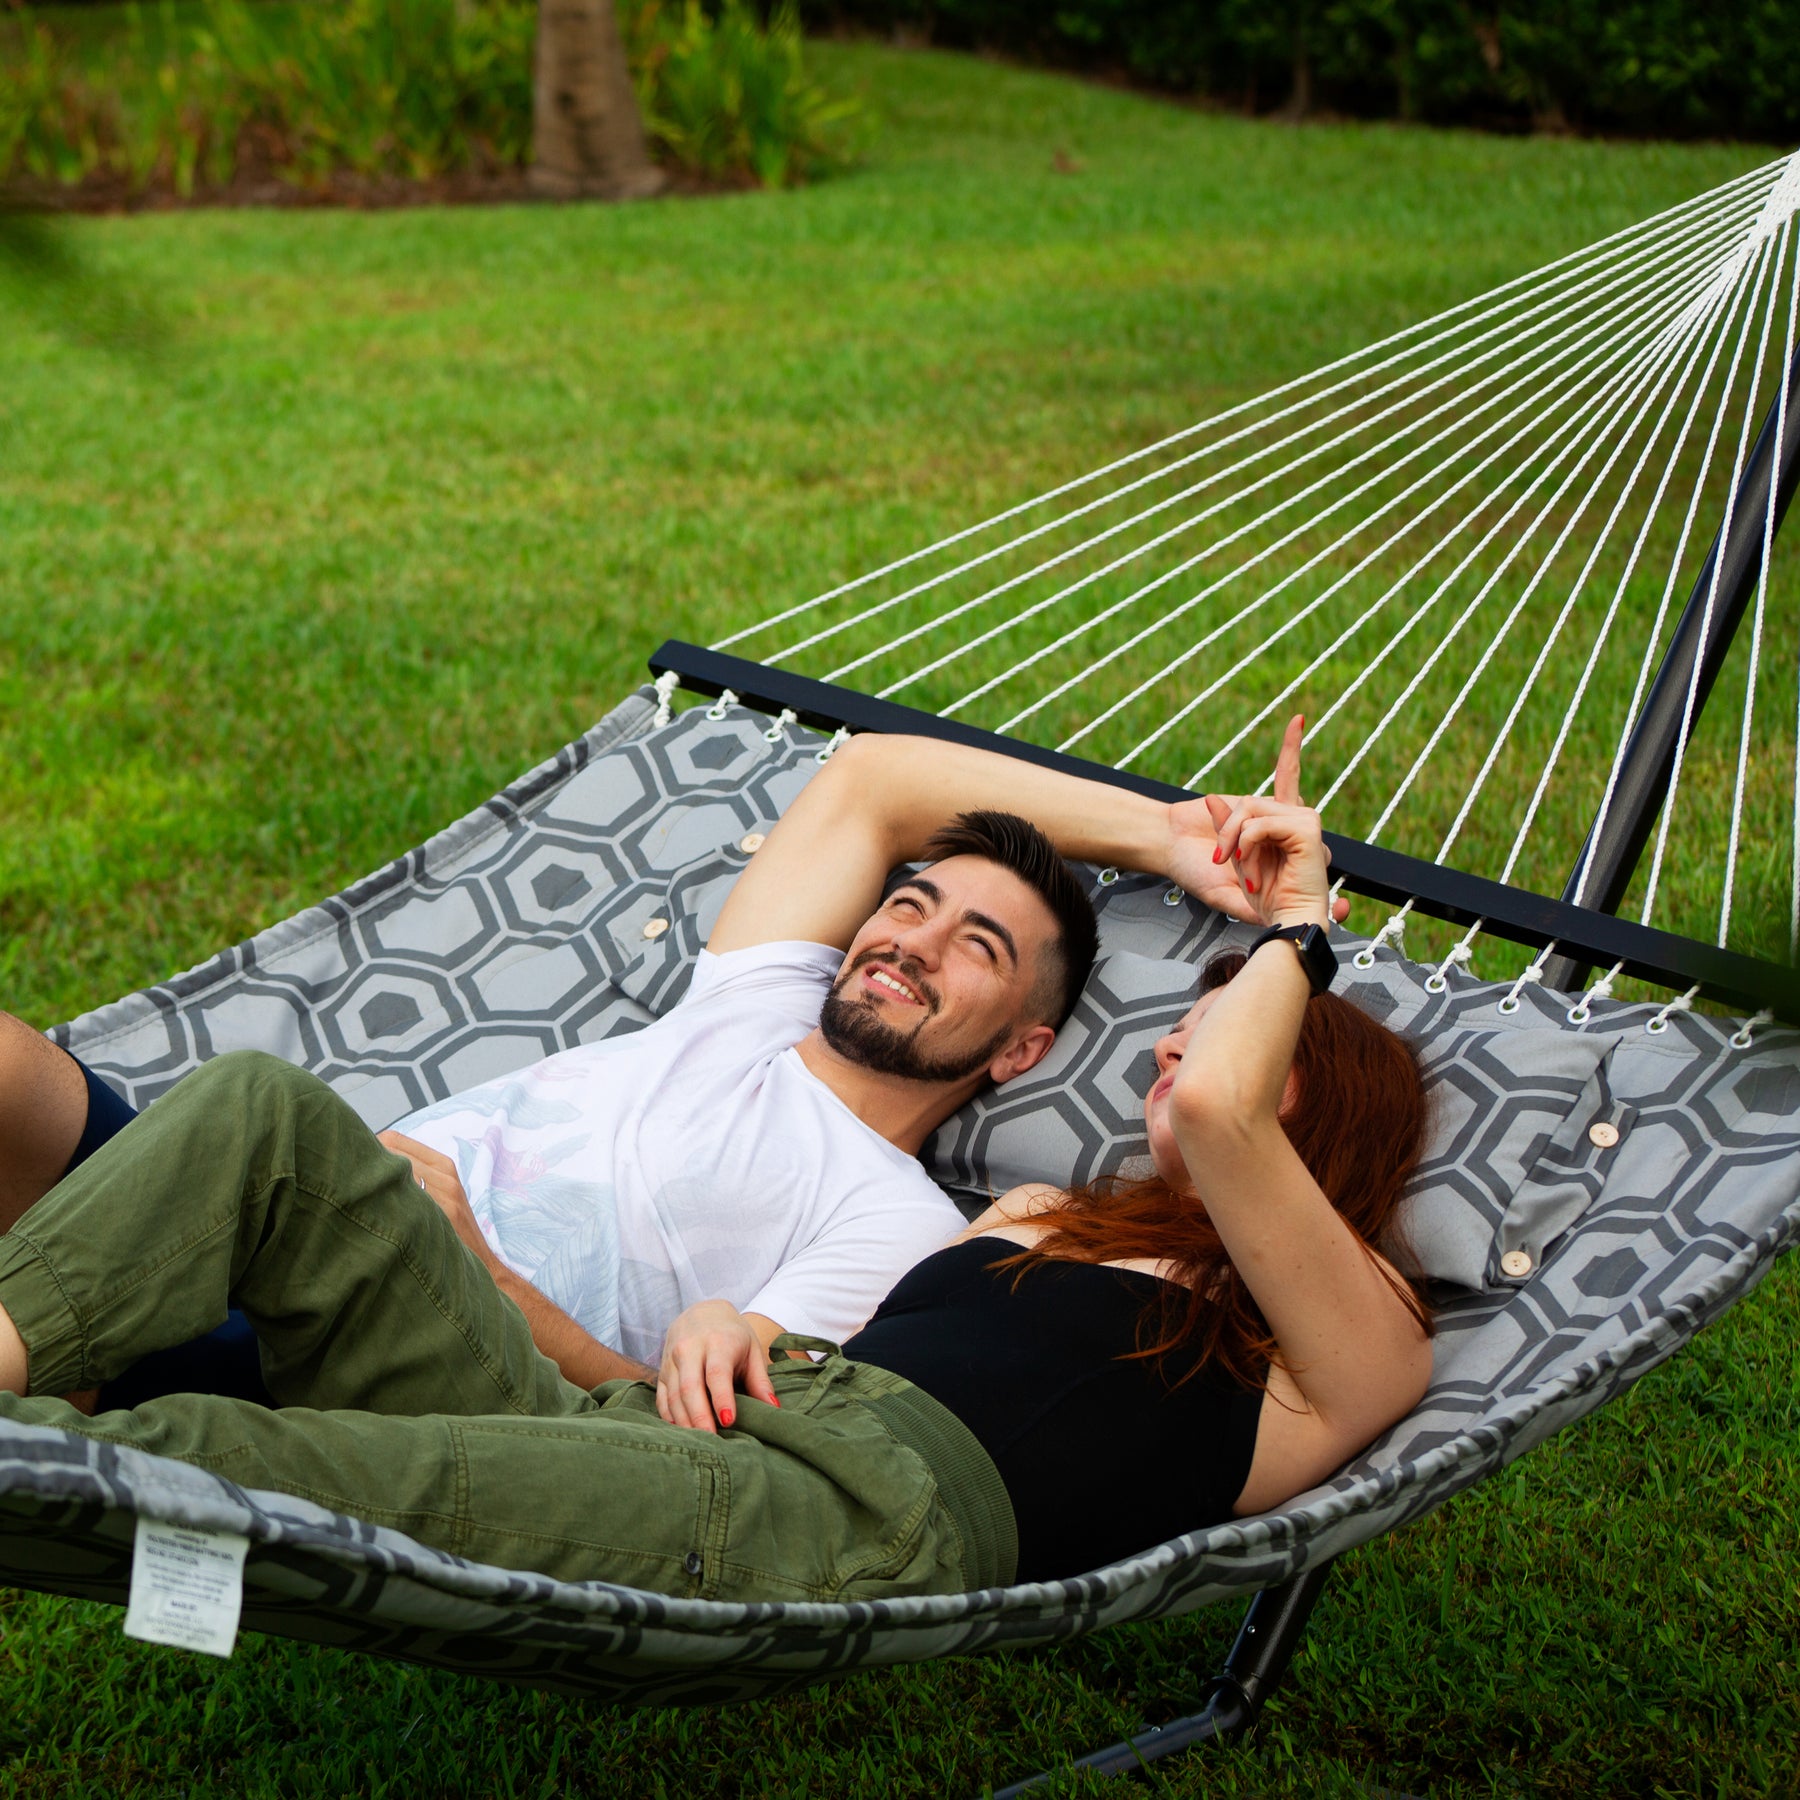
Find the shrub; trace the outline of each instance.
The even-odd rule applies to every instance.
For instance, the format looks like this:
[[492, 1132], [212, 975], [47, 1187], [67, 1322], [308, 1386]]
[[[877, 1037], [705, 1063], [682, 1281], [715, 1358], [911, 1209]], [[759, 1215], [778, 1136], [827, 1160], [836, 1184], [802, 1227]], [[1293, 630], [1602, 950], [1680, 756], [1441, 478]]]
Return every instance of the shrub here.
[[1789, 0], [1740, 0], [1733, 6], [1695, 4], [1693, 0], [1059, 0], [1051, 7], [1024, 0], [803, 0], [806, 21], [921, 34], [941, 43], [997, 49], [1052, 63], [1121, 68], [1141, 80], [1257, 108], [1322, 104], [1350, 113], [1523, 129], [1534, 125], [1677, 135], [1706, 134], [1790, 142], [1800, 134], [1800, 9]]
[[695, 0], [670, 7], [662, 0], [642, 0], [626, 29], [647, 135], [681, 165], [716, 178], [747, 174], [774, 188], [833, 167], [851, 155], [865, 128], [866, 114], [859, 102], [831, 96], [806, 76], [799, 17], [790, 4], [777, 8], [765, 28], [743, 0], [726, 0], [714, 16]]
[[[105, 182], [134, 193], [228, 187], [239, 175], [273, 175], [305, 188], [341, 176], [426, 180], [467, 171], [490, 174], [524, 167], [530, 154], [535, 9], [530, 0], [338, 0], [338, 4], [269, 5], [240, 0], [163, 0], [156, 8], [120, 8], [121, 29], [87, 45], [27, 10], [11, 21], [0, 15], [0, 181], [60, 186]], [[856, 151], [863, 119], [859, 101], [832, 98], [807, 74], [795, 15], [780, 11], [766, 28], [740, 0], [728, 0], [719, 14], [628, 0], [621, 15], [648, 134], [666, 160], [708, 177], [779, 185], [838, 167]]]

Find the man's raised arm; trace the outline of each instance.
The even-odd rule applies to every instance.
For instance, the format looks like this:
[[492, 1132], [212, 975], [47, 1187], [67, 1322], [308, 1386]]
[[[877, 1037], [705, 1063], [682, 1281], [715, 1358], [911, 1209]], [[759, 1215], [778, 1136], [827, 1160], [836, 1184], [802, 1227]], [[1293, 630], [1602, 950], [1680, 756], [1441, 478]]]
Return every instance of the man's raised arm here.
[[1216, 841], [1210, 815], [1202, 799], [1168, 804], [1101, 782], [1075, 777], [1004, 755], [928, 738], [866, 734], [846, 740], [771, 831], [726, 900], [707, 946], [718, 953], [791, 938], [845, 948], [879, 903], [886, 876], [896, 865], [920, 859], [931, 836], [962, 812], [987, 809], [1014, 813], [1032, 822], [1072, 859], [1147, 871], [1177, 881], [1189, 892], [1237, 918], [1251, 918], [1236, 878], [1212, 862]]

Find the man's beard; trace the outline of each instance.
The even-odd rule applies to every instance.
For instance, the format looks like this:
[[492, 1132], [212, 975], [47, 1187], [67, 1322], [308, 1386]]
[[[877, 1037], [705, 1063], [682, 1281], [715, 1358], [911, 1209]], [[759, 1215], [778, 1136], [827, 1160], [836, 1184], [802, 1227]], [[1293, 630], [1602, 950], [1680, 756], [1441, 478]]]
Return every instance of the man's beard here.
[[843, 991], [866, 965], [883, 960], [882, 953], [873, 951], [862, 954], [833, 985], [821, 1010], [819, 1028], [828, 1047], [848, 1061], [874, 1072], [920, 1083], [957, 1084], [984, 1070], [1012, 1034], [1011, 1026], [1003, 1026], [989, 1041], [973, 1050], [935, 1054], [918, 1046], [918, 1033], [940, 1008], [936, 994], [923, 982], [915, 964], [905, 961], [890, 966], [926, 1003], [925, 1018], [910, 1032], [901, 1031], [879, 1017], [873, 999], [845, 1000]]

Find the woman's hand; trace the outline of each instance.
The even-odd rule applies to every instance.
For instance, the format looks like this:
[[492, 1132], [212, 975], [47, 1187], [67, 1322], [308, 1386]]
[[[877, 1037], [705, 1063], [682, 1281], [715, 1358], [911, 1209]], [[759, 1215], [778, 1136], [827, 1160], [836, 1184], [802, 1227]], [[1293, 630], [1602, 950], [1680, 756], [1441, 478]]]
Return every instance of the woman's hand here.
[[[1196, 898], [1228, 916], [1250, 923], [1276, 923], [1262, 898], [1268, 891], [1256, 865], [1249, 867], [1250, 884], [1240, 880], [1240, 867], [1232, 852], [1242, 847], [1235, 836], [1230, 846], [1221, 846], [1220, 828], [1235, 819], [1240, 825], [1259, 812], [1272, 813], [1276, 806], [1300, 807], [1299, 752], [1304, 723], [1298, 715], [1289, 725], [1277, 764], [1273, 801], [1217, 794], [1171, 805], [1168, 810], [1169, 845], [1165, 857], [1165, 872]], [[1331, 918], [1340, 921], [1349, 915], [1349, 902], [1341, 898], [1331, 903]]]
[[779, 1403], [768, 1374], [767, 1355], [760, 1337], [750, 1321], [726, 1300], [702, 1301], [681, 1314], [668, 1329], [656, 1384], [658, 1413], [669, 1423], [711, 1432], [719, 1425], [730, 1428], [735, 1421], [737, 1390], [776, 1407]]
[[1329, 863], [1318, 814], [1301, 801], [1299, 779], [1303, 718], [1296, 714], [1287, 727], [1276, 768], [1273, 797], [1234, 798], [1212, 794], [1205, 798], [1216, 832], [1215, 861], [1234, 872], [1245, 903], [1233, 915], [1268, 924], [1326, 923], [1347, 913], [1347, 902], [1331, 902]]

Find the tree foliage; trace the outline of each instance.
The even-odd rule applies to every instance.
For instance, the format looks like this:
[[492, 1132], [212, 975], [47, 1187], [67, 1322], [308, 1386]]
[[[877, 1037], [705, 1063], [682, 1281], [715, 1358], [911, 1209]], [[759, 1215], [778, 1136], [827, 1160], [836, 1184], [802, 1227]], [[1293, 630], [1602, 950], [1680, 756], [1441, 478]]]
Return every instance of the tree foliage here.
[[1140, 80], [1261, 110], [1323, 106], [1350, 114], [1513, 129], [1559, 129], [1789, 141], [1800, 135], [1800, 9], [1787, 0], [1741, 0], [1733, 7], [1692, 4], [1692, 0], [1052, 0], [806, 0], [808, 22], [850, 24], [951, 45], [994, 49], [1060, 65], [1112, 66]]

